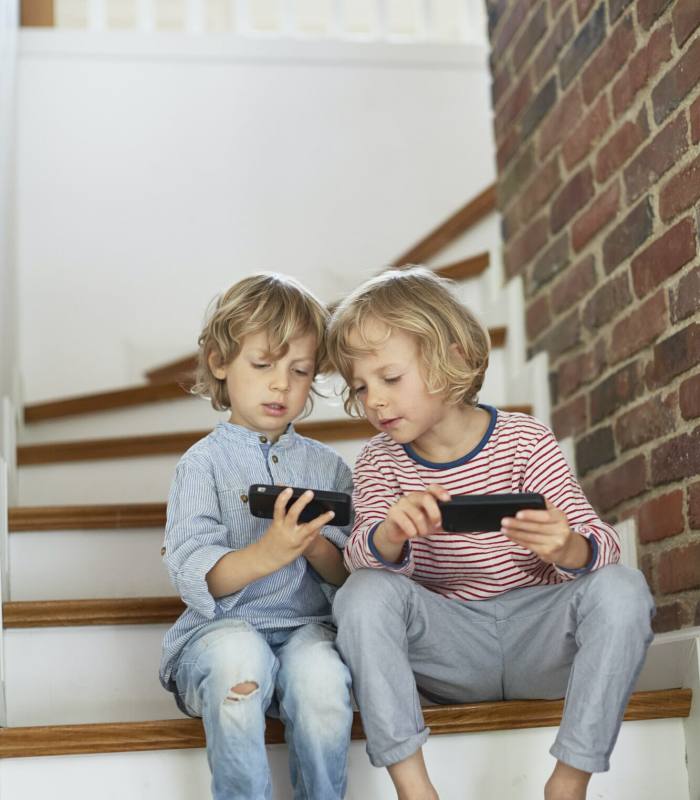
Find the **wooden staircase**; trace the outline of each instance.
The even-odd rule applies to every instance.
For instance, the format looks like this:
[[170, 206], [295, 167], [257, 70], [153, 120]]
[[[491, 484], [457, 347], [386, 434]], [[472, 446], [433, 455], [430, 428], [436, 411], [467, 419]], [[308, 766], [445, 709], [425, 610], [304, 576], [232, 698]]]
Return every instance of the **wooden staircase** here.
[[[185, 608], [178, 596], [101, 597], [97, 596], [80, 599], [9, 600], [2, 605], [2, 618], [9, 653], [14, 657], [32, 647], [36, 637], [57, 637], [60, 630], [74, 643], [99, 632], [115, 637], [146, 632], [154, 642]], [[0, 728], [0, 759], [7, 760], [54, 756], [158, 751], [164, 762], [173, 757], [171, 751], [202, 750], [204, 743], [201, 721], [186, 718], [59, 724], [14, 724], [10, 717], [10, 727]], [[66, 537], [80, 535], [99, 542], [101, 536], [122, 537], [127, 554], [130, 538], [146, 530], [156, 537], [165, 524], [165, 497], [153, 497], [151, 502], [77, 502], [62, 504], [26, 503], [8, 510], [11, 550], [24, 541], [36, 540], [38, 548], [60, 548]], [[20, 478], [33, 470], [76, 470], [76, 496], [90, 498], [89, 477], [102, 461], [107, 469], [128, 461], [132, 469], [148, 471], [158, 456], [173, 456], [171, 463], [209, 430], [200, 428], [156, 434], [141, 434], [22, 444], [16, 449]], [[192, 355], [149, 371], [147, 385], [34, 404], [25, 407], [24, 420], [26, 426], [43, 426], [72, 417], [99, 426], [106, 413], [131, 412], [163, 403], [202, 404], [187, 393], [193, 370]], [[562, 714], [562, 701], [521, 701], [426, 707], [425, 716], [433, 734], [471, 734], [470, 743], [500, 748], [485, 736], [495, 731], [515, 737], [517, 731], [556, 726]], [[430, 260], [456, 238], [495, 210], [495, 189], [491, 186], [394, 262], [398, 265]], [[633, 694], [624, 719], [635, 723], [643, 720], [670, 721], [689, 716], [692, 696], [688, 689], [674, 688]], [[296, 426], [300, 434], [333, 444], [346, 443], [349, 454], [374, 432], [365, 421], [348, 420], [333, 412], [329, 419], [311, 419]], [[491, 261], [490, 253], [480, 253], [436, 267], [439, 273], [461, 282], [481, 280]], [[504, 348], [510, 334], [502, 324], [489, 328], [494, 349]], [[284, 742], [280, 722], [269, 720], [266, 742], [274, 746]], [[483, 400], [508, 410], [533, 413], [531, 404], [510, 404], [486, 396]], [[353, 741], [364, 737], [359, 716], [354, 716]], [[117, 571], [129, 569], [128, 554], [122, 562], [103, 566]], [[163, 691], [163, 700], [170, 704], [164, 713], [179, 716], [174, 703]], [[362, 794], [364, 798], [388, 796], [385, 788]], [[370, 771], [362, 753], [356, 769]], [[124, 658], [138, 658], [139, 643]], [[523, 739], [509, 739], [511, 748]], [[155, 679], [157, 663], [149, 665]], [[160, 559], [153, 548], [154, 565]]]

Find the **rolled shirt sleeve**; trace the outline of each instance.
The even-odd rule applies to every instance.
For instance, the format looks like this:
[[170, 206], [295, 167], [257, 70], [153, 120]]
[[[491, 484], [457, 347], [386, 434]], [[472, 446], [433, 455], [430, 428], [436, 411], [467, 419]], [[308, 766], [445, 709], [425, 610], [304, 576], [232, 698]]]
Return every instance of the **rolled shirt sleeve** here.
[[210, 592], [206, 580], [206, 575], [221, 558], [233, 550], [228, 544], [228, 531], [222, 523], [218, 497], [214, 479], [204, 471], [188, 464], [180, 464], [177, 468], [168, 499], [164, 559], [171, 581], [187, 606], [209, 619], [215, 618], [217, 602]]

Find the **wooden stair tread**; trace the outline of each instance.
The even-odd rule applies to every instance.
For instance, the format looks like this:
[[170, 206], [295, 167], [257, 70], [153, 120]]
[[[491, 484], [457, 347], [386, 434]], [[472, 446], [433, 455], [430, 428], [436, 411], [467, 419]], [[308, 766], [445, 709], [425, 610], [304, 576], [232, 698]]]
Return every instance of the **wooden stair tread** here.
[[172, 381], [167, 383], [149, 384], [122, 389], [36, 403], [24, 407], [24, 421], [28, 424], [69, 416], [110, 410], [189, 397], [191, 381]]
[[166, 519], [166, 503], [137, 503], [132, 504], [80, 505], [58, 506], [25, 506], [11, 507], [8, 514], [9, 532], [17, 533], [26, 532], [107, 529], [119, 529], [164, 527]]
[[3, 603], [3, 627], [7, 629], [14, 628], [112, 625], [172, 624], [186, 608], [179, 596], [163, 597], [104, 598], [73, 600], [11, 601]]
[[[72, 461], [97, 460], [183, 453], [211, 431], [199, 430], [153, 435], [143, 435], [105, 439], [56, 442], [45, 444], [22, 445], [17, 448], [17, 466], [25, 466]], [[324, 442], [330, 442], [368, 438], [376, 434], [376, 430], [365, 420], [343, 419], [301, 423], [294, 427], [299, 434]], [[502, 406], [502, 411], [532, 414], [532, 407], [528, 405]]]
[[[12, 727], [0, 729], [0, 758], [93, 753], [202, 748], [205, 744], [203, 728], [200, 719], [173, 719], [167, 720], [125, 723]], [[423, 712], [425, 721], [434, 735], [545, 727], [559, 725], [563, 707], [563, 700], [510, 701], [424, 707]], [[688, 717], [693, 693], [688, 689], [671, 689], [662, 691], [639, 692], [632, 695], [624, 716], [625, 721]], [[269, 718], [266, 729], [267, 744], [284, 743], [282, 722]], [[352, 738], [356, 740], [365, 738], [360, 717], [356, 711], [353, 722]]]

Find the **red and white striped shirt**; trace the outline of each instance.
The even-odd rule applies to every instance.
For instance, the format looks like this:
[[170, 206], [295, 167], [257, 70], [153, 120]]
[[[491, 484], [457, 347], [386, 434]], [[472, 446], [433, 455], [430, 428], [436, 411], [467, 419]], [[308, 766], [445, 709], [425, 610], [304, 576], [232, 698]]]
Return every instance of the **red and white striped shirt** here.
[[[615, 529], [598, 518], [573, 475], [551, 430], [533, 417], [523, 414], [506, 412], [483, 406], [493, 415], [489, 428], [479, 444], [463, 458], [448, 464], [431, 464], [408, 451], [384, 433], [375, 436], [363, 448], [355, 464], [353, 501], [356, 515], [353, 531], [343, 552], [348, 571], [364, 568], [386, 568], [390, 565], [377, 559], [369, 547], [371, 529], [384, 520], [389, 509], [406, 493], [424, 490], [431, 482], [441, 485], [453, 495], [535, 492], [542, 494], [565, 514], [572, 530], [594, 540], [597, 550], [591, 570], [619, 561], [620, 545]], [[515, 588], [558, 583], [571, 579], [581, 572], [565, 570], [545, 562], [498, 532], [470, 533], [450, 533], [441, 531], [433, 535], [412, 539], [404, 562], [390, 566], [397, 572], [408, 575], [427, 588], [446, 597], [462, 600], [486, 599]]]

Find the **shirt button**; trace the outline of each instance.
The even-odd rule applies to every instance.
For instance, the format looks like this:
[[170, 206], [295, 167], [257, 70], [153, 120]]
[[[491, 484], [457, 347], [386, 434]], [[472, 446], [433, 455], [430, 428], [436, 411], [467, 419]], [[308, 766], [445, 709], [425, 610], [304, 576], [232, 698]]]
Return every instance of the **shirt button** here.
[[276, 464], [277, 464], [279, 460], [277, 456], [275, 455], [274, 454], [271, 458], [272, 462]]
[[164, 556], [166, 553], [166, 547], [163, 546], [160, 551], [161, 556]]
[[264, 444], [268, 441], [266, 436], [262, 435], [260, 436], [259, 437], [259, 441]]
[[242, 494], [241, 493], [240, 498], [243, 503], [247, 503], [248, 501], [248, 497], [246, 494]]

